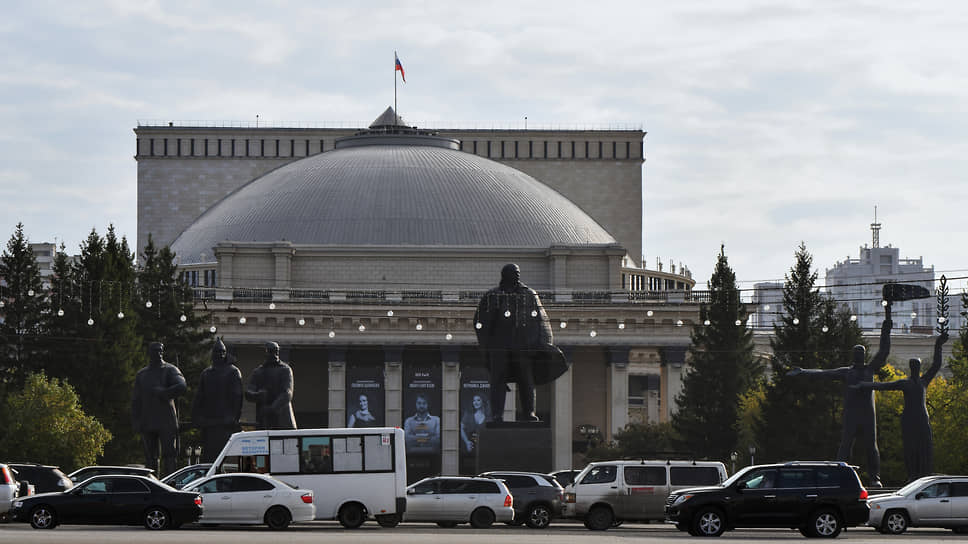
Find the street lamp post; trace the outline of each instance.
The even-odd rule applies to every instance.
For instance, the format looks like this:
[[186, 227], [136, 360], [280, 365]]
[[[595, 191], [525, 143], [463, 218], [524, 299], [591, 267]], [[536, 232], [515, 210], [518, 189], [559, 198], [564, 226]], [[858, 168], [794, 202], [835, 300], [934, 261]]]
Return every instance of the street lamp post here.
[[738, 454], [736, 451], [732, 451], [730, 455], [731, 465], [730, 472], [731, 474], [735, 473], [735, 470], [736, 462], [738, 458]]
[[754, 465], [755, 463], [755, 457], [756, 447], [752, 445], [749, 446], [750, 461], [750, 465]]

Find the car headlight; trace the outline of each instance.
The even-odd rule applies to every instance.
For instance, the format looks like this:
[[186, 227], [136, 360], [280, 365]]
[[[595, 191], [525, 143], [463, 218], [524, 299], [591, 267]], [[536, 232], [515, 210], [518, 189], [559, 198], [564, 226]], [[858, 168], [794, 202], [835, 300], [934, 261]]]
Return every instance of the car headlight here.
[[692, 498], [694, 496], [691, 494], [685, 494], [677, 497], [673, 503], [673, 506], [676, 506]]
[[19, 508], [23, 506], [23, 502], [22, 500], [18, 500], [13, 503], [13, 505], [15, 508]]

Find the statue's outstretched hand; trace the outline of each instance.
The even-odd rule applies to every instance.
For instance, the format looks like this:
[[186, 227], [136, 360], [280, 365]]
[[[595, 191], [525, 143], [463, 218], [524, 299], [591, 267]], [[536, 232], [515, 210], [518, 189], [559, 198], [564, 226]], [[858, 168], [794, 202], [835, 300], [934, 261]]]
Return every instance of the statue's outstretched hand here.
[[801, 375], [803, 373], [803, 369], [800, 367], [796, 366], [794, 367], [785, 374], [790, 377], [793, 377]]

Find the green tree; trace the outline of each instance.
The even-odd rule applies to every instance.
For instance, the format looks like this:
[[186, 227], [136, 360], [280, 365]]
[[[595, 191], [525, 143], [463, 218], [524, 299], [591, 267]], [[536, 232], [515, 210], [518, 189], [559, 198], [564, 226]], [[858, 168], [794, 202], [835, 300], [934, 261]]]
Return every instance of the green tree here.
[[740, 299], [735, 277], [722, 247], [709, 286], [710, 302], [700, 308], [700, 322], [691, 332], [690, 365], [683, 378], [683, 389], [677, 399], [678, 410], [673, 419], [673, 424], [681, 439], [681, 449], [697, 457], [719, 460], [726, 460], [737, 444], [737, 417], [740, 400], [762, 372], [753, 357], [752, 331], [746, 326], [747, 313]]
[[680, 440], [672, 424], [668, 423], [631, 423], [615, 433], [613, 442], [593, 444], [586, 454], [587, 462], [612, 459], [631, 458], [649, 459], [679, 457], [683, 456], [677, 450]]
[[41, 275], [34, 254], [24, 233], [23, 223], [18, 223], [0, 258], [0, 277], [7, 285], [0, 288], [0, 301], [4, 302], [1, 312], [4, 318], [0, 323], [0, 384], [16, 389], [22, 386], [27, 374], [40, 368], [43, 360], [44, 312], [46, 305]]
[[[777, 461], [795, 459], [832, 459], [837, 451], [841, 432], [842, 398], [845, 384], [833, 381], [786, 376], [793, 367], [830, 369], [850, 365], [850, 352], [854, 345], [865, 344], [859, 328], [846, 308], [819, 292], [816, 286], [817, 273], [812, 268], [812, 257], [802, 242], [795, 254], [796, 262], [786, 276], [783, 291], [783, 314], [774, 329], [771, 345], [774, 356], [771, 362], [772, 380], [767, 383], [759, 418], [754, 425], [758, 460]], [[791, 433], [791, 426], [797, 430]]]
[[110, 432], [93, 417], [85, 413], [74, 390], [70, 385], [55, 378], [48, 378], [42, 373], [28, 375], [22, 390], [10, 394], [3, 404], [0, 416], [4, 431], [0, 436], [0, 459], [27, 459], [37, 462], [56, 465], [69, 470], [95, 463], [104, 450], [104, 446], [111, 438]]

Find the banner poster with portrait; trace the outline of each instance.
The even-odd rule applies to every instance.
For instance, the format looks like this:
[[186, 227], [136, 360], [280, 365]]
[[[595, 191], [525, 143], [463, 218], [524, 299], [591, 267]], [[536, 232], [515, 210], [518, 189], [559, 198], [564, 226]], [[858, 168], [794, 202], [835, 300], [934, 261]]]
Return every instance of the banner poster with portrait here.
[[489, 393], [490, 387], [488, 369], [482, 365], [462, 365], [460, 387], [459, 444], [459, 452], [460, 474], [478, 474], [476, 466], [476, 455], [480, 434], [487, 420], [491, 419], [490, 397]]
[[353, 428], [380, 427], [385, 426], [385, 413], [384, 369], [383, 365], [363, 364], [352, 364], [347, 365], [346, 376], [346, 427]]
[[441, 430], [441, 364], [423, 364], [417, 363], [405, 365], [404, 376], [403, 410], [406, 451], [408, 456], [438, 456], [440, 452]]

